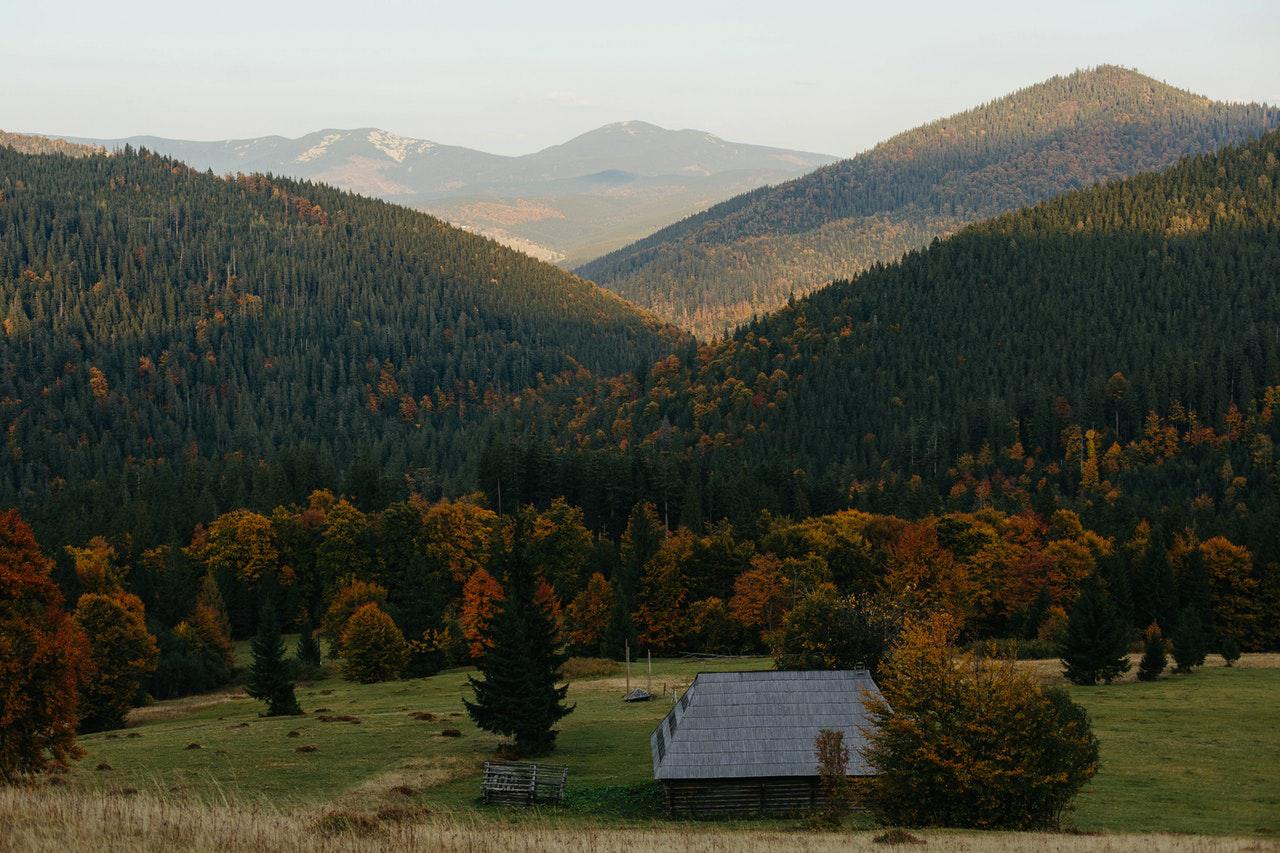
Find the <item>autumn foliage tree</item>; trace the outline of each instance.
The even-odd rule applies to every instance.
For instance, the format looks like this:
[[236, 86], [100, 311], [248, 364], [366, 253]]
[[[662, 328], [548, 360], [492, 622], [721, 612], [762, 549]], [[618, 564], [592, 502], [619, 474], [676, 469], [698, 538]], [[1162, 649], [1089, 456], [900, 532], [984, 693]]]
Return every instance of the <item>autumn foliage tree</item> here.
[[63, 608], [63, 597], [49, 575], [53, 564], [41, 553], [33, 533], [15, 509], [0, 513], [0, 781], [11, 783], [53, 767], [62, 767], [81, 753], [74, 740], [78, 724], [77, 692], [88, 665], [88, 648], [83, 634]]
[[602, 573], [594, 572], [584, 587], [566, 608], [565, 617], [569, 644], [575, 651], [595, 653], [600, 650], [615, 602], [613, 589]]
[[155, 639], [146, 628], [143, 604], [137, 596], [120, 590], [107, 593], [92, 592], [83, 594], [77, 603], [74, 618], [87, 637], [90, 653], [90, 676], [82, 685], [80, 691], [80, 726], [83, 731], [97, 731], [123, 727], [126, 714], [135, 701], [142, 683], [156, 668], [158, 653]]
[[468, 644], [470, 658], [477, 659], [483, 655], [485, 649], [491, 642], [488, 632], [488, 627], [503, 597], [502, 587], [494, 577], [485, 569], [479, 568], [469, 577], [463, 587], [462, 604], [459, 620], [464, 637]]
[[729, 609], [734, 618], [744, 627], [759, 634], [762, 638], [780, 626], [793, 600], [791, 581], [782, 571], [782, 563], [776, 556], [765, 554], [752, 558], [750, 568], [735, 580], [733, 594], [729, 601]]
[[866, 700], [870, 723], [864, 757], [877, 771], [862, 791], [862, 802], [880, 822], [898, 826], [941, 826], [1023, 830], [1056, 826], [1065, 808], [1098, 769], [1098, 744], [1085, 711], [1060, 690], [1046, 690], [1033, 675], [1015, 667], [1013, 662], [958, 654], [954, 649], [957, 632], [953, 618], [941, 613], [923, 621], [908, 620], [901, 639], [887, 659], [880, 683], [884, 696]]
[[320, 623], [318, 634], [329, 642], [331, 655], [341, 657], [343, 637], [348, 620], [360, 609], [367, 604], [373, 604], [381, 609], [387, 601], [387, 590], [379, 584], [358, 579], [352, 579], [338, 590], [331, 601]]
[[362, 683], [371, 683], [398, 678], [404, 670], [409, 650], [403, 635], [392, 619], [375, 603], [369, 602], [357, 609], [346, 622], [341, 638], [342, 667], [345, 678]]

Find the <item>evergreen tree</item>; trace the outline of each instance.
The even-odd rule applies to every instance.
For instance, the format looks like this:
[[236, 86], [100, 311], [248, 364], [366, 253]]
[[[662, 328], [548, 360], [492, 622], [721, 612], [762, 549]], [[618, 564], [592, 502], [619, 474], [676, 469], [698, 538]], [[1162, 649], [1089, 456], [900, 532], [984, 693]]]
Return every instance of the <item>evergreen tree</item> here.
[[1081, 685], [1093, 685], [1101, 681], [1107, 683], [1130, 668], [1127, 652], [1129, 640], [1127, 628], [1120, 619], [1099, 578], [1095, 575], [1087, 581], [1079, 598], [1070, 612], [1062, 652], [1062, 660], [1065, 666], [1064, 674], [1073, 683]]
[[1234, 638], [1227, 636], [1222, 641], [1220, 651], [1227, 667], [1232, 667], [1241, 655], [1241, 650], [1238, 643]]
[[1161, 631], [1156, 623], [1152, 623], [1145, 632], [1144, 654], [1140, 661], [1137, 677], [1142, 681], [1155, 681], [1167, 666], [1167, 659], [1165, 641]]
[[272, 597], [268, 594], [260, 616], [258, 632], [252, 644], [253, 661], [246, 690], [250, 696], [267, 704], [266, 716], [298, 715], [302, 713], [295, 695], [293, 682], [285, 658], [285, 649]]
[[1177, 672], [1189, 673], [1193, 667], [1203, 665], [1206, 655], [1206, 643], [1200, 618], [1194, 607], [1186, 607], [1180, 614], [1173, 635], [1173, 655], [1177, 665]]
[[544, 608], [534, 601], [540, 578], [527, 553], [528, 519], [522, 512], [513, 523], [511, 543], [500, 556], [504, 597], [487, 628], [490, 641], [477, 664], [481, 678], [468, 677], [476, 701], [463, 700], [468, 712], [480, 729], [512, 737], [520, 755], [538, 755], [552, 750], [557, 732], [552, 726], [574, 708], [564, 704], [568, 684], [560, 684], [560, 670], [568, 656], [563, 652], [556, 626]]
[[297, 660], [303, 665], [311, 667], [318, 667], [322, 665], [321, 649], [309, 623], [305, 623], [300, 633], [296, 653]]

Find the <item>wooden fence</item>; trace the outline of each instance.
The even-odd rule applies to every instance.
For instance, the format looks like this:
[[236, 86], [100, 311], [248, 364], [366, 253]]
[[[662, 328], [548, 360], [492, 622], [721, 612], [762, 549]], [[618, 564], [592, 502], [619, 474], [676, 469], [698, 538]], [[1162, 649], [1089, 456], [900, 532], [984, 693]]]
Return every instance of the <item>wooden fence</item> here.
[[486, 761], [484, 767], [484, 777], [482, 788], [484, 802], [518, 805], [526, 805], [552, 803], [557, 804], [562, 801], [567, 779], [568, 767], [562, 766]]

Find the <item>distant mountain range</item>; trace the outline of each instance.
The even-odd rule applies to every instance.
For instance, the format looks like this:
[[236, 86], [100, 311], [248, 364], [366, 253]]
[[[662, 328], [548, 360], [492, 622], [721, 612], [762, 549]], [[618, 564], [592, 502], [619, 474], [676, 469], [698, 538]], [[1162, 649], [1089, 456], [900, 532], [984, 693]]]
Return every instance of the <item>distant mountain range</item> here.
[[579, 273], [672, 321], [707, 337], [785, 304], [789, 298], [888, 261], [972, 222], [1100, 182], [1169, 166], [1183, 156], [1211, 151], [1248, 139], [1280, 124], [1280, 111], [1260, 104], [1225, 104], [1178, 89], [1122, 67], [1104, 66], [1045, 81], [968, 111], [900, 134], [864, 153], [792, 181], [735, 197], [577, 269]]
[[827, 155], [730, 142], [698, 130], [668, 130], [642, 121], [611, 124], [532, 154], [511, 157], [409, 137], [374, 128], [320, 130], [297, 139], [274, 136], [206, 142], [138, 136], [121, 139], [61, 138], [114, 150], [128, 144], [173, 156], [200, 170], [211, 169], [218, 173], [259, 172], [314, 180], [431, 212], [467, 229], [490, 236], [545, 260], [578, 264], [740, 192], [794, 177], [837, 159]]

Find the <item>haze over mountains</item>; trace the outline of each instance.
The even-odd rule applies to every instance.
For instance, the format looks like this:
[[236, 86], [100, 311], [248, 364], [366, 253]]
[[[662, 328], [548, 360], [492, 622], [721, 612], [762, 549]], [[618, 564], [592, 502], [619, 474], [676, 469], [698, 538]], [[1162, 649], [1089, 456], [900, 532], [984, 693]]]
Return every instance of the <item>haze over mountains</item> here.
[[69, 138], [73, 141], [115, 149], [127, 144], [173, 156], [199, 170], [212, 169], [218, 174], [259, 172], [314, 180], [428, 211], [546, 260], [580, 263], [744, 190], [794, 177], [837, 159], [826, 155], [730, 142], [697, 130], [669, 130], [644, 122], [630, 121], [608, 125], [531, 154], [514, 157], [405, 137], [377, 128], [320, 130], [294, 140], [276, 136], [203, 142], [144, 136], [114, 139]]
[[974, 221], [1102, 181], [1168, 166], [1183, 157], [1238, 142], [1278, 125], [1280, 114], [1273, 106], [1218, 103], [1121, 67], [1104, 66], [1045, 81], [971, 110], [900, 134], [864, 153], [778, 186], [759, 189], [726, 201], [579, 268], [578, 272], [702, 336], [711, 335], [785, 304], [786, 300], [900, 255]]

